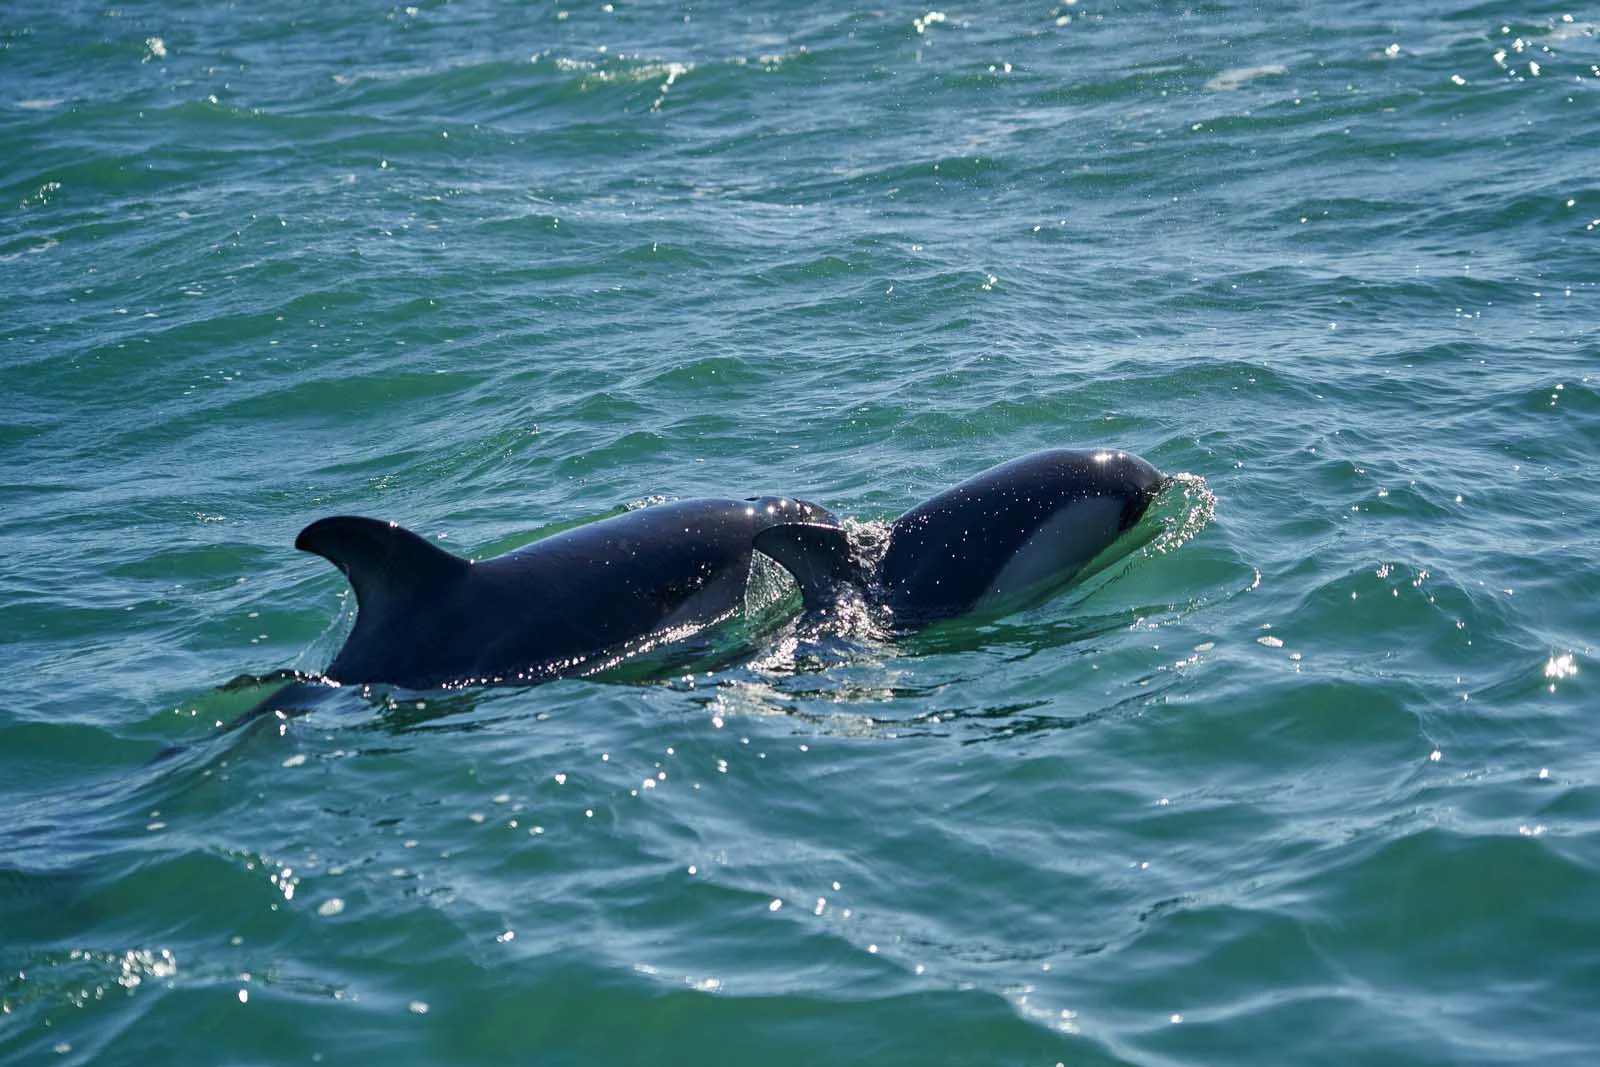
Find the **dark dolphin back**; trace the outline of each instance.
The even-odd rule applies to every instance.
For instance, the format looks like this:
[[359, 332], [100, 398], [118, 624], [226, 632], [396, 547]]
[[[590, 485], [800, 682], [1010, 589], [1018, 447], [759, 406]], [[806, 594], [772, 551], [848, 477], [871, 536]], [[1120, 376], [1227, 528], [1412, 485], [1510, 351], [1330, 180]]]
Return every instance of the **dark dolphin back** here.
[[1103, 548], [1140, 518], [1166, 479], [1152, 465], [1125, 452], [1058, 449], [1040, 452], [998, 465], [928, 500], [900, 516], [892, 525], [889, 546], [878, 570], [882, 598], [900, 622], [909, 623], [951, 616], [971, 610], [993, 587], [998, 576], [1056, 518], [1073, 519], [1073, 505], [1104, 502], [1115, 511], [1093, 506], [1078, 510], [1103, 531], [1085, 531], [1086, 548]]
[[325, 674], [331, 680], [353, 683], [382, 682], [418, 689], [454, 684], [536, 680], [595, 671], [645, 638], [693, 629], [725, 619], [742, 606], [755, 534], [775, 524], [833, 519], [823, 508], [790, 498], [766, 497], [747, 500], [689, 499], [646, 507], [559, 533], [502, 556], [472, 564], [395, 525], [371, 519], [338, 516], [311, 524], [297, 539], [296, 546], [323, 556], [347, 573], [359, 605], [355, 628]]

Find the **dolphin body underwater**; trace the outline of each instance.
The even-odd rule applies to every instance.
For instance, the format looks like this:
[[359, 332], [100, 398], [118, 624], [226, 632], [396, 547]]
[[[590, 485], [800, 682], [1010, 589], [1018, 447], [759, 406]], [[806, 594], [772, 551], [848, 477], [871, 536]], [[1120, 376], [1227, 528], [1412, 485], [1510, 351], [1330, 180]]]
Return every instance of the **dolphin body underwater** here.
[[358, 600], [357, 618], [349, 637], [322, 677], [343, 684], [382, 683], [416, 690], [475, 684], [522, 683], [598, 671], [654, 639], [688, 634], [728, 618], [744, 603], [755, 534], [778, 523], [835, 524], [834, 516], [813, 504], [783, 496], [746, 499], [689, 499], [650, 506], [560, 533], [501, 556], [479, 562], [462, 558], [391, 522], [340, 515], [313, 522], [297, 536], [296, 547], [325, 557], [346, 575]]
[[853, 591], [889, 615], [889, 629], [902, 631], [968, 613], [1001, 614], [1041, 602], [1071, 583], [1140, 519], [1169, 479], [1145, 460], [1122, 451], [1053, 449], [1036, 453], [995, 466], [905, 512], [890, 525], [886, 550], [874, 566], [859, 559], [839, 523], [780, 523], [755, 534], [755, 548], [782, 564], [798, 581], [808, 614], [823, 615]]
[[345, 573], [357, 596], [357, 620], [345, 644], [320, 677], [340, 684], [387, 684], [417, 690], [481, 684], [523, 684], [602, 671], [632, 654], [726, 620], [742, 607], [755, 551], [773, 558], [795, 577], [808, 615], [825, 615], [843, 597], [856, 592], [891, 615], [892, 629], [903, 630], [970, 612], [997, 613], [1036, 603], [1065, 587], [1141, 518], [1167, 479], [1150, 464], [1126, 452], [1057, 450], [1039, 452], [996, 466], [918, 505], [892, 522], [886, 551], [875, 566], [858, 559], [839, 520], [818, 505], [792, 498], [692, 499], [654, 505], [557, 534], [502, 556], [478, 562], [458, 557], [398, 525], [369, 518], [338, 516], [317, 520], [299, 533], [295, 547], [323, 556]]

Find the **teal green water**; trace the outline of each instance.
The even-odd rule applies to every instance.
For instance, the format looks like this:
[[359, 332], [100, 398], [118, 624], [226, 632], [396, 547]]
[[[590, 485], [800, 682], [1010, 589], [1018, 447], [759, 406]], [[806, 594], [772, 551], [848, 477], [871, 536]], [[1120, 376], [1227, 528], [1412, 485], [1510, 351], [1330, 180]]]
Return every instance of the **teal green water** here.
[[[1600, 726], [1595, 647], [1600, 633], [1600, 46], [1591, 12], [1529, 3], [1298, 6], [1073, 2], [944, 8], [746, 3], [51, 5], [23, 0], [0, 11], [0, 731], [0, 1060], [6, 1063], [761, 1064], [1523, 1064], [1600, 1056]], [[340, 575], [290, 546], [301, 525], [335, 511], [382, 515], [485, 555], [650, 497], [795, 492], [866, 520], [883, 519], [996, 462], [1048, 446], [1123, 446], [1186, 478], [1148, 521], [1152, 544], [1041, 610], [888, 644], [807, 643], [776, 619], [749, 656], [675, 675], [367, 699], [345, 692], [294, 722], [217, 731], [261, 692], [218, 688], [235, 675], [326, 664], [352, 617]]]

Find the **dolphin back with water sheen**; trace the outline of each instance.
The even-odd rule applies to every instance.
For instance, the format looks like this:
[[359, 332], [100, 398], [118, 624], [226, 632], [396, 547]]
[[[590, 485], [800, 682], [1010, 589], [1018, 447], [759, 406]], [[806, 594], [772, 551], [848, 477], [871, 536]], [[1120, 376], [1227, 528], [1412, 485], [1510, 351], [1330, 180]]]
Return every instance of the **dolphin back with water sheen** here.
[[1003, 612], [1060, 590], [1138, 521], [1168, 479], [1149, 463], [1126, 452], [1058, 449], [1036, 453], [995, 466], [907, 511], [891, 524], [886, 552], [872, 570], [856, 560], [847, 536], [835, 523], [777, 525], [756, 535], [756, 548], [788, 569], [801, 589], [808, 613], [826, 613], [844, 589], [854, 586], [887, 611], [898, 629], [975, 611]]
[[297, 547], [325, 557], [347, 575], [358, 602], [357, 618], [351, 634], [324, 674], [331, 680], [348, 683], [385, 683], [420, 689], [455, 684], [534, 680], [594, 670], [635, 643], [687, 633], [727, 618], [742, 607], [755, 535], [773, 525], [791, 522], [833, 522], [826, 510], [793, 498], [769, 497], [748, 500], [692, 499], [651, 506], [563, 532], [502, 556], [478, 562], [460, 558], [394, 523], [341, 515], [311, 523], [296, 540]]

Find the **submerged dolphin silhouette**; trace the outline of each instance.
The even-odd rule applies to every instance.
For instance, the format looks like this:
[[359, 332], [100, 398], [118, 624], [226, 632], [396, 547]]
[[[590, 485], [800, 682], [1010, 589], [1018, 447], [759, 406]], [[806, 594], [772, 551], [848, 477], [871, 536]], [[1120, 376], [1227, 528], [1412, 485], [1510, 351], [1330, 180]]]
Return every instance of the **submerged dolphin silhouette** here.
[[1058, 449], [1039, 452], [995, 466], [907, 511], [891, 524], [886, 551], [875, 567], [858, 560], [843, 529], [836, 522], [778, 524], [754, 535], [755, 548], [782, 564], [798, 582], [808, 613], [825, 613], [846, 591], [855, 590], [890, 614], [893, 628], [904, 629], [971, 612], [1000, 613], [1037, 603], [1066, 586], [1140, 518], [1168, 479], [1149, 463], [1127, 452]]
[[823, 529], [835, 519], [815, 504], [782, 496], [746, 500], [690, 499], [651, 506], [557, 534], [500, 557], [480, 561], [466, 560], [395, 524], [368, 518], [335, 515], [310, 524], [297, 537], [295, 547], [323, 556], [346, 574], [359, 602], [355, 627], [323, 676], [339, 683], [387, 683], [417, 690], [463, 684], [530, 681], [588, 673], [653, 640], [682, 635], [728, 618], [743, 603], [756, 533], [780, 523], [800, 522]]

